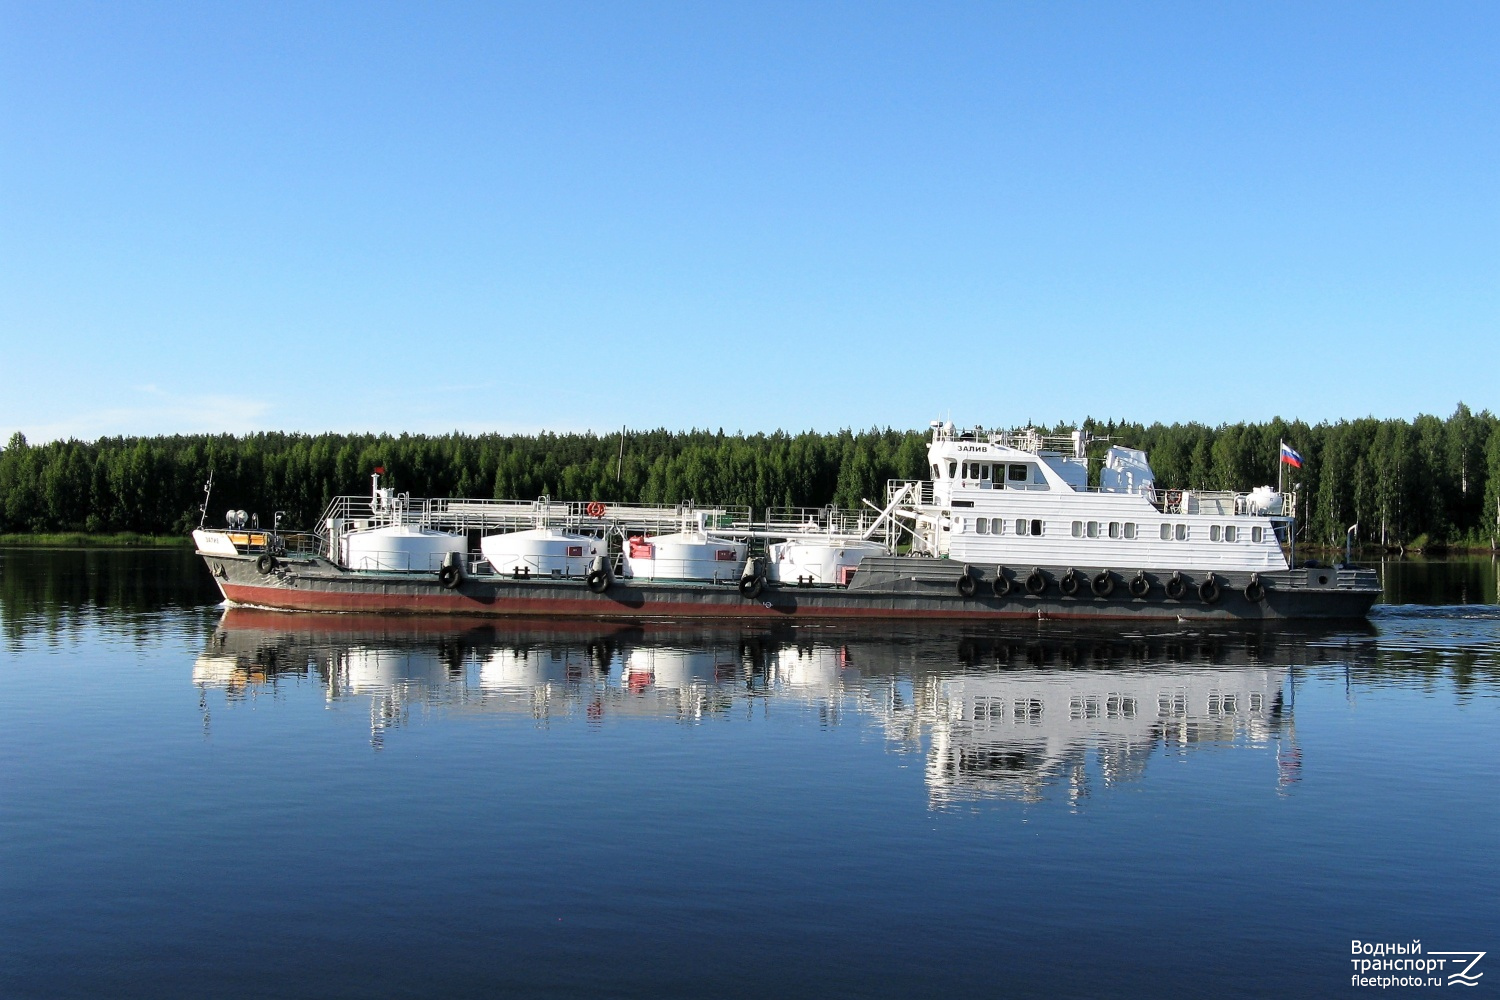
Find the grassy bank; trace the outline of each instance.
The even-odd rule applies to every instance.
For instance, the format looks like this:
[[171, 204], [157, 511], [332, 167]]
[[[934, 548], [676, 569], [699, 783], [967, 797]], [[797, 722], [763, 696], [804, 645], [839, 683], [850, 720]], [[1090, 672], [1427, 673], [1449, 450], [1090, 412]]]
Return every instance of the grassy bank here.
[[192, 540], [188, 536], [166, 535], [162, 536], [141, 534], [132, 532], [108, 533], [67, 532], [63, 533], [24, 533], [0, 534], [0, 547], [114, 548], [170, 548], [190, 545]]

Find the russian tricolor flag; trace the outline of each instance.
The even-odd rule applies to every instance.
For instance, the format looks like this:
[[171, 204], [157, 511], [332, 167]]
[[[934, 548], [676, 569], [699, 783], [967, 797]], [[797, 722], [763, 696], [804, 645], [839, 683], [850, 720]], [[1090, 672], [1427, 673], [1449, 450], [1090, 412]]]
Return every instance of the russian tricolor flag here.
[[1296, 468], [1302, 468], [1303, 457], [1283, 441], [1280, 446], [1280, 461]]

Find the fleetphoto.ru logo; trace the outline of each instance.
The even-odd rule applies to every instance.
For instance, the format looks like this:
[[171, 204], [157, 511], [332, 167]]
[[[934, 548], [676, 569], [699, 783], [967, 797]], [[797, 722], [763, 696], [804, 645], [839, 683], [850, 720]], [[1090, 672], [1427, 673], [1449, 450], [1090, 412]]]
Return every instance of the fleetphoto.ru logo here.
[[1420, 939], [1398, 944], [1364, 942], [1354, 938], [1351, 946], [1353, 973], [1350, 985], [1379, 987], [1442, 986], [1476, 986], [1484, 974], [1475, 970], [1486, 951], [1430, 951], [1424, 954]]

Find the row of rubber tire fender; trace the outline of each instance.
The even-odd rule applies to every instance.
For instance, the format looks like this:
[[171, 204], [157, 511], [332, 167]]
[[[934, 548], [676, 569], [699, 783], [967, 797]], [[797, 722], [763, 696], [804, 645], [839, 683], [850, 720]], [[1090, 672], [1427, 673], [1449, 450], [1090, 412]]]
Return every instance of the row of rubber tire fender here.
[[[1112, 595], [1115, 584], [1113, 571], [1104, 569], [1089, 579], [1090, 590], [1096, 597], [1107, 598]], [[1206, 603], [1216, 603], [1222, 595], [1222, 588], [1215, 573], [1211, 572], [1198, 585], [1199, 596]], [[956, 583], [958, 593], [966, 599], [973, 596], [977, 587], [972, 566], [966, 564]], [[1034, 596], [1039, 596], [1047, 588], [1047, 580], [1040, 567], [1033, 567], [1025, 580], [1025, 589]], [[1253, 604], [1263, 600], [1266, 590], [1257, 573], [1253, 573], [1244, 590], [1244, 597]], [[1078, 593], [1080, 573], [1070, 567], [1058, 581], [1059, 588], [1067, 597]], [[1148, 596], [1151, 585], [1143, 570], [1139, 570], [1128, 584], [1132, 596], [1138, 599]], [[1187, 585], [1179, 571], [1175, 571], [1164, 586], [1168, 596], [1178, 600], [1186, 594]], [[997, 597], [1006, 597], [1012, 588], [1004, 566], [998, 566], [992, 586]]]

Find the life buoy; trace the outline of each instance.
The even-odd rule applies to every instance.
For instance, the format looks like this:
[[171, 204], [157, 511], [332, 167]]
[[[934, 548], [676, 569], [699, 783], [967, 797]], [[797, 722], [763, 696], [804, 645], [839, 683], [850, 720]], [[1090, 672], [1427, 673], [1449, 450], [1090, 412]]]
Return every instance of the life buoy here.
[[1112, 573], [1106, 569], [1095, 575], [1090, 582], [1091, 591], [1096, 597], [1107, 598], [1112, 594], [1115, 585]]
[[738, 585], [738, 589], [741, 595], [748, 599], [753, 599], [759, 596], [764, 586], [764, 579], [758, 575], [752, 576], [742, 576]]
[[1187, 584], [1183, 579], [1180, 571], [1174, 571], [1171, 577], [1165, 585], [1165, 590], [1168, 597], [1175, 599], [1179, 599], [1185, 595]]
[[1010, 580], [1006, 575], [1005, 567], [998, 566], [991, 586], [996, 597], [1004, 598], [1011, 592], [1012, 584]]
[[1214, 573], [1209, 573], [1207, 577], [1201, 582], [1198, 588], [1199, 595], [1203, 602], [1209, 604], [1215, 603], [1220, 599], [1221, 589]]
[[975, 594], [976, 584], [974, 578], [971, 573], [970, 567], [965, 566], [962, 574], [958, 579], [956, 584], [959, 595], [966, 599], [971, 598]]
[[1027, 577], [1025, 585], [1028, 593], [1034, 596], [1039, 596], [1046, 590], [1047, 582], [1039, 567], [1035, 567]]
[[606, 508], [604, 503], [597, 501], [592, 501], [587, 504], [585, 509], [588, 516], [595, 518], [602, 518], [605, 514]]
[[461, 581], [461, 573], [457, 565], [450, 563], [442, 566], [439, 571], [438, 577], [440, 585], [446, 589], [455, 589]]
[[1252, 603], [1257, 603], [1264, 599], [1266, 591], [1264, 584], [1259, 579], [1258, 573], [1254, 573], [1251, 577], [1244, 589], [1244, 595], [1246, 599]]
[[1079, 581], [1077, 571], [1070, 567], [1064, 574], [1059, 582], [1059, 588], [1064, 595], [1069, 596], [1075, 596], [1079, 588]]
[[1146, 597], [1150, 590], [1151, 585], [1144, 571], [1140, 570], [1131, 580], [1129, 584], [1129, 590], [1132, 596], [1138, 599]]
[[586, 577], [586, 583], [588, 587], [592, 592], [600, 594], [604, 593], [608, 588], [610, 584], [609, 574], [605, 571], [601, 569], [595, 569], [588, 573]]
[[276, 565], [276, 560], [270, 553], [262, 553], [256, 561], [256, 568], [262, 575], [266, 575], [272, 572]]

